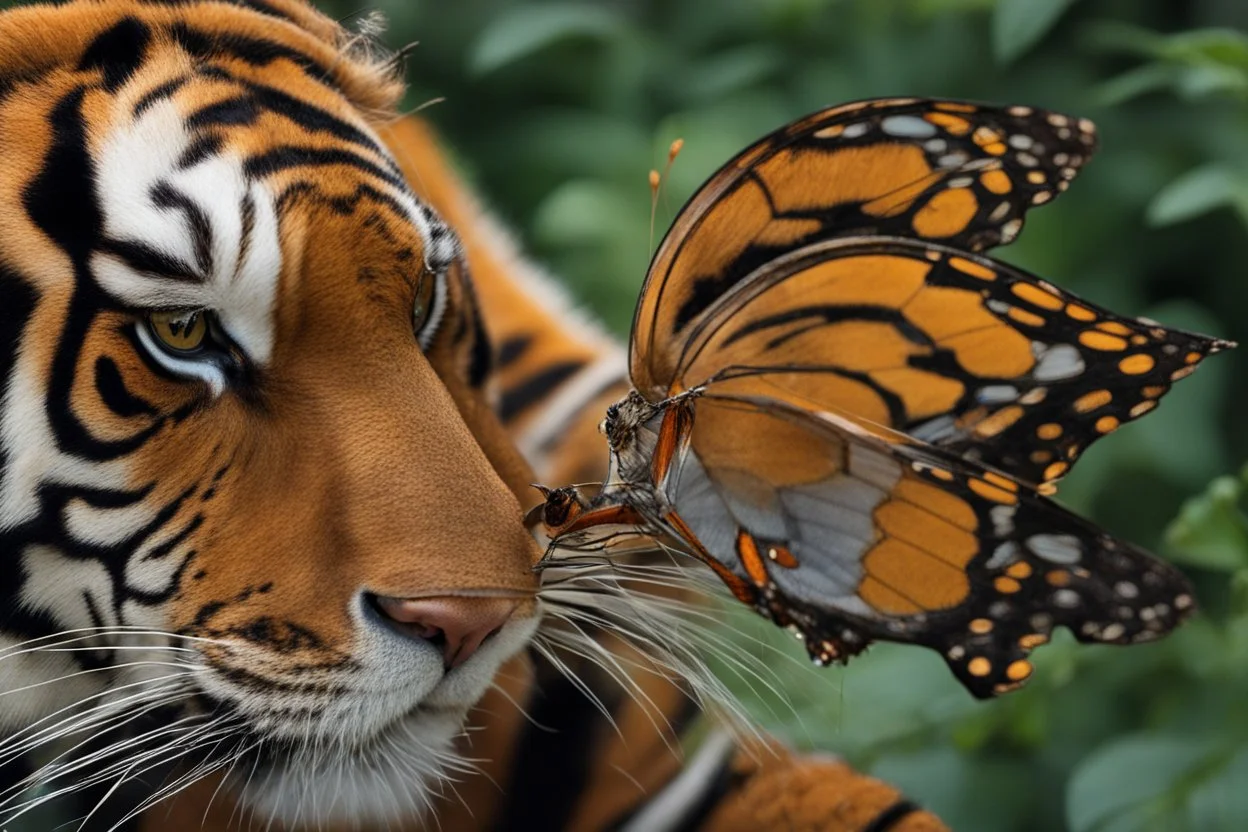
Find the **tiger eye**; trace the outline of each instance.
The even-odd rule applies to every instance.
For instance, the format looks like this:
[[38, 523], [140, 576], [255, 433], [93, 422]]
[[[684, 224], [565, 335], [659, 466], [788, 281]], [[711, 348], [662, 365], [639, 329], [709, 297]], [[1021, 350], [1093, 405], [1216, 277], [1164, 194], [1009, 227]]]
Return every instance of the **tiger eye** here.
[[416, 333], [420, 334], [429, 320], [434, 302], [434, 292], [436, 279], [432, 275], [426, 274], [420, 280], [416, 288], [413, 310], [413, 328]]
[[202, 347], [207, 337], [208, 328], [205, 316], [199, 312], [152, 312], [148, 318], [149, 328], [154, 336], [164, 346], [176, 352], [193, 352]]

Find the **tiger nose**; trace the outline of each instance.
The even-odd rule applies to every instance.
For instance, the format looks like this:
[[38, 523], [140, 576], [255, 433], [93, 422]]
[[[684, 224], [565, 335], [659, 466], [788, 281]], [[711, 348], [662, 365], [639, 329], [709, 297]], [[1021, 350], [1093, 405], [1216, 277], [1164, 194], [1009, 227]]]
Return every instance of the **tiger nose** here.
[[457, 667], [473, 655], [484, 642], [500, 630], [519, 604], [519, 600], [514, 598], [451, 596], [424, 598], [403, 598], [376, 596], [376, 604], [380, 611], [401, 634], [442, 646], [445, 665], [449, 668]]

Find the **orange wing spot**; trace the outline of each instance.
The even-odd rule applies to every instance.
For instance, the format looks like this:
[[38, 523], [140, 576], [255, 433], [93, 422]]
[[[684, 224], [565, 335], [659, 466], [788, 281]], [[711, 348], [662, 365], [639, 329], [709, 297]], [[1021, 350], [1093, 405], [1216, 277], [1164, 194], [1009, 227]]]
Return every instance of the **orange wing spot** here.
[[989, 192], [1000, 195], [1008, 194], [1012, 189], [1012, 183], [1008, 175], [1003, 170], [997, 169], [983, 173], [979, 179], [983, 185]]
[[736, 540], [736, 551], [747, 573], [755, 584], [761, 588], [769, 584], [769, 577], [767, 573], [765, 564], [760, 554], [756, 541], [749, 533], [739, 529]]
[[1095, 428], [1099, 433], [1106, 434], [1111, 432], [1117, 428], [1120, 424], [1119, 419], [1113, 416], [1106, 415], [1098, 419], [1095, 424]]
[[1033, 673], [1033, 667], [1031, 663], [1025, 660], [1020, 659], [1013, 662], [1006, 668], [1006, 677], [1012, 681], [1017, 682], [1027, 679]]
[[943, 128], [948, 132], [954, 135], [961, 136], [965, 135], [971, 131], [971, 126], [970, 122], [960, 117], [947, 115], [942, 113], [932, 112], [924, 115], [924, 118], [931, 123]]
[[[949, 258], [948, 262], [950, 266], [968, 275], [987, 281], [994, 281], [997, 277], [997, 273], [993, 270], [980, 264], [961, 257], [954, 256]], [[998, 174], [1002, 171], [994, 171]]]
[[1006, 575], [1016, 579], [1022, 580], [1031, 576], [1033, 572], [1031, 565], [1025, 561], [1020, 561], [1013, 564], [1006, 569]]
[[1112, 393], [1107, 390], [1097, 390], [1088, 393], [1076, 399], [1073, 406], [1077, 413], [1084, 414], [1092, 411], [1109, 404], [1112, 400]]
[[950, 608], [962, 602], [970, 591], [968, 578], [962, 570], [951, 566], [943, 560], [916, 547], [894, 538], [887, 538], [871, 549], [863, 560], [863, 565], [869, 575], [924, 609], [930, 610]]
[[773, 546], [768, 549], [768, 557], [780, 566], [787, 569], [793, 569], [798, 567], [799, 563], [797, 559], [787, 547], [781, 546]]
[[930, 467], [926, 469], [933, 477], [948, 482], [953, 481], [954, 477], [953, 473], [946, 469], [935, 467]]
[[1132, 418], [1137, 418], [1149, 412], [1157, 406], [1157, 401], [1149, 400], [1138, 403], [1130, 409], [1129, 413]]
[[999, 142], [1001, 137], [998, 133], [987, 127], [982, 126], [976, 129], [972, 137], [975, 144], [981, 147], [991, 144]]
[[1046, 176], [1042, 171], [1036, 170], [1028, 171], [1027, 179], [1030, 184], [1037, 184], [1035, 185], [1043, 184], [1046, 180]]
[[1018, 500], [1017, 496], [1013, 493], [1004, 489], [996, 487], [981, 479], [972, 478], [968, 480], [969, 487], [974, 493], [987, 500], [1001, 504], [1010, 505], [1016, 504]]
[[1195, 364], [1201, 361], [1203, 356], [1197, 352], [1189, 352], [1184, 359], [1185, 363], [1189, 364]]
[[822, 129], [814, 133], [814, 137], [821, 139], [829, 139], [839, 137], [843, 132], [846, 125], [842, 124], [837, 124]]
[[958, 362], [964, 370], [976, 376], [1009, 378], [1025, 375], [1036, 363], [1030, 347], [1031, 341], [1021, 333], [994, 319], [998, 324], [994, 327], [979, 329], [943, 339], [940, 345], [953, 351]]
[[947, 412], [953, 408], [965, 391], [963, 385], [956, 380], [935, 373], [909, 367], [870, 372], [871, 379], [900, 397], [908, 416], [912, 419], [924, 418]]
[[1013, 481], [1001, 475], [991, 471], [986, 471], [983, 476], [984, 480], [997, 486], [1013, 492], [1018, 492], [1018, 485]]
[[972, 675], [978, 677], [983, 677], [988, 675], [992, 669], [992, 662], [983, 656], [971, 659], [967, 666], [968, 672]]
[[978, 207], [978, 201], [973, 192], [965, 188], [951, 188], [938, 193], [917, 211], [912, 221], [915, 230], [920, 236], [940, 238], [953, 236], [963, 231], [974, 217]]
[[990, 633], [995, 626], [991, 620], [984, 618], [972, 619], [967, 628], [973, 633], [977, 635], [982, 635]]
[[933, 103], [933, 109], [951, 112], [970, 113], [978, 112], [979, 108], [973, 105], [950, 102]]
[[1129, 336], [1133, 333], [1131, 329], [1118, 321], [1107, 321], [1099, 322], [1096, 326], [1099, 330], [1112, 334], [1122, 336]]
[[1005, 154], [1007, 151], [1007, 145], [1001, 142], [994, 142], [983, 147], [983, 150], [987, 153], [999, 156]]
[[[978, 519], [973, 508], [963, 500], [953, 494], [919, 480], [907, 477], [900, 480], [894, 488], [892, 496], [894, 501], [903, 500], [926, 510], [969, 532], [974, 532], [978, 527]], [[929, 471], [941, 479], [952, 479], [952, 475], [942, 469], [933, 468]]]
[[1053, 459], [1053, 455], [1050, 451], [1044, 450], [1038, 450], [1032, 452], [1029, 456], [1030, 461], [1035, 464], [1043, 464], [1048, 462]]
[[1080, 343], [1092, 349], [1103, 351], [1120, 351], [1127, 349], [1128, 343], [1124, 338], [1094, 330], [1086, 330], [1077, 337]]
[[1052, 293], [1032, 284], [1020, 282], [1011, 285], [1011, 291], [1018, 297], [1040, 308], [1056, 311], [1062, 309], [1065, 304], [1063, 300]]
[[886, 536], [902, 541], [942, 560], [954, 567], [961, 569], [979, 552], [979, 546], [975, 536], [965, 529], [914, 504], [897, 500], [890, 500], [879, 506], [874, 513], [875, 524]]
[[1024, 408], [1017, 405], [1011, 405], [995, 412], [975, 425], [974, 432], [977, 436], [987, 438], [995, 437], [1018, 421], [1025, 413]]
[[1068, 586], [1071, 582], [1071, 574], [1065, 570], [1051, 570], [1045, 576], [1046, 582], [1052, 586], [1057, 587], [1063, 587]]
[[858, 588], [858, 593], [861, 599], [875, 609], [883, 613], [893, 615], [905, 615], [921, 613], [923, 609], [912, 601], [901, 595], [874, 578], [867, 576], [861, 582]]
[[1053, 463], [1046, 468], [1043, 474], [1044, 480], [1051, 480], [1056, 479], [1064, 475], [1069, 468], [1069, 464], [1063, 461], [1059, 461]]
[[1071, 318], [1083, 322], [1090, 322], [1096, 320], [1096, 313], [1085, 307], [1073, 303], [1066, 306], [1066, 314]]
[[1057, 423], [1046, 423], [1041, 425], [1036, 429], [1036, 433], [1039, 438], [1043, 440], [1052, 440], [1056, 439], [1062, 435], [1063, 429], [1061, 425]]
[[1125, 374], [1132, 375], [1138, 375], [1146, 373], [1150, 371], [1154, 368], [1156, 362], [1150, 355], [1142, 353], [1129, 356], [1121, 360], [1118, 365], [1119, 370]]
[[1195, 369], [1195, 366], [1187, 366], [1174, 371], [1170, 375], [1170, 379], [1173, 381], [1177, 381], [1187, 377], [1193, 373]]
[[1143, 388], [1141, 392], [1146, 398], [1158, 398], [1166, 392], [1166, 388], [1164, 386], [1156, 385], [1151, 385]]
[[1021, 584], [1016, 579], [1008, 577], [1002, 576], [994, 579], [994, 587], [1000, 594], [1013, 594], [1021, 591]]
[[1040, 327], [1045, 324], [1045, 319], [1038, 315], [1022, 309], [1019, 307], [1011, 306], [1007, 313], [1008, 317], [1027, 326]]
[[1148, 342], [1148, 338], [1146, 336], [1138, 334], [1130, 336], [1130, 343], [1138, 346], [1146, 344]]
[[1024, 649], [1030, 650], [1042, 645], [1046, 644], [1049, 640], [1048, 636], [1041, 634], [1029, 634], [1021, 637], [1018, 643]]
[[[933, 173], [922, 148], [911, 144], [882, 143], [829, 151], [820, 149], [796, 149], [779, 152], [759, 164], [754, 171], [766, 184], [774, 205], [764, 204], [766, 220], [771, 222], [773, 205], [775, 212], [784, 215], [849, 203], [866, 202], [861, 209], [872, 216], [894, 216], [908, 210], [916, 197], [933, 183]], [[741, 207], [749, 213], [735, 221], [740, 225], [743, 218], [752, 227], [755, 207], [752, 199]], [[730, 233], [724, 228], [717, 228], [715, 237], [704, 240], [709, 246], [714, 238], [722, 245], [719, 235]], [[835, 183], [834, 189], [811, 187], [813, 182]], [[723, 209], [723, 219], [728, 222], [734, 207]], [[706, 232], [699, 229], [696, 235], [701, 239]]]

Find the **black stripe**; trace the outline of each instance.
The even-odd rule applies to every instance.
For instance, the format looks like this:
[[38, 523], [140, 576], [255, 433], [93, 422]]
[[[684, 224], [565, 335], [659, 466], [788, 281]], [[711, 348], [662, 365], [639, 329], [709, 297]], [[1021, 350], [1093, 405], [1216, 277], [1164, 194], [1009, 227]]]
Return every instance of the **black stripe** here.
[[339, 148], [320, 148], [293, 146], [280, 146], [248, 159], [245, 164], [245, 172], [249, 177], [259, 178], [294, 167], [309, 167], [339, 165], [351, 166], [386, 182], [403, 191], [407, 190], [406, 182], [393, 172], [385, 170], [362, 156]]
[[202, 282], [204, 277], [196, 272], [190, 264], [139, 241], [123, 240], [100, 240], [98, 251], [116, 256], [122, 260], [133, 270], [140, 273], [189, 282]]
[[128, 81], [143, 63], [151, 34], [147, 25], [132, 17], [124, 17], [93, 40], [82, 56], [78, 69], [82, 71], [98, 69], [103, 71], [103, 86], [108, 93], [115, 92]]
[[178, 210], [184, 215], [190, 230], [196, 255], [196, 264], [203, 275], [210, 275], [213, 271], [213, 234], [210, 219], [201, 207], [186, 195], [176, 190], [166, 182], [160, 182], [151, 189], [151, 198], [154, 204], [160, 207]]
[[240, 95], [204, 106], [186, 118], [186, 125], [193, 130], [213, 126], [234, 125], [252, 125], [259, 117], [260, 109], [250, 95]]
[[501, 371], [522, 357], [532, 344], [533, 337], [529, 335], [519, 335], [508, 339], [499, 346], [496, 356], [496, 365]]
[[223, 55], [241, 60], [253, 66], [264, 67], [280, 59], [287, 59], [301, 68], [306, 74], [327, 86], [336, 88], [332, 75], [326, 68], [319, 65], [305, 53], [276, 42], [227, 32], [205, 32], [179, 23], [169, 28], [174, 40], [191, 56], [204, 60]]
[[873, 821], [864, 828], [861, 832], [887, 832], [905, 817], [917, 811], [921, 811], [921, 807], [908, 799], [902, 798], [879, 814]]
[[[529, 832], [565, 829], [586, 787], [598, 742], [610, 729], [602, 714], [582, 691], [562, 676], [557, 674], [542, 660], [536, 660], [541, 675], [528, 708], [530, 720], [518, 742], [512, 773], [496, 817], [494, 832]], [[619, 704], [619, 689], [613, 686], [600, 694], [609, 712]]]
[[157, 410], [148, 402], [130, 392], [126, 386], [120, 371], [115, 362], [107, 356], [98, 356], [95, 365], [96, 388], [104, 404], [118, 416], [125, 417], [144, 415], [157, 416]]
[[190, 80], [188, 76], [182, 76], [170, 80], [156, 86], [142, 96], [134, 106], [132, 114], [136, 119], [157, 102], [170, 97]]
[[539, 401], [586, 366], [583, 362], [569, 362], [557, 363], [529, 377], [512, 388], [503, 392], [498, 405], [498, 413], [501, 420], [505, 423]]

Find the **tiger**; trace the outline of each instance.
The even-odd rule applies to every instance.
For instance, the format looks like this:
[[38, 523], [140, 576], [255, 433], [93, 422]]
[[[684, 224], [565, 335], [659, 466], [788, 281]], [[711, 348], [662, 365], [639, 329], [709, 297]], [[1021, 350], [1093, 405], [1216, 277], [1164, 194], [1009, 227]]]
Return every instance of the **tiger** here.
[[[538, 498], [529, 482], [599, 477], [604, 460], [595, 415], [625, 385], [622, 349], [524, 258], [454, 175], [427, 124], [395, 115], [402, 92], [402, 55], [381, 48], [371, 33], [351, 33], [301, 0], [75, 0], [0, 12], [0, 185], [7, 208], [0, 212], [0, 532], [6, 579], [0, 583], [0, 824], [47, 803], [76, 801], [82, 829], [808, 829], [922, 832], [945, 827], [891, 787], [826, 757], [794, 755], [777, 742], [694, 729], [700, 709], [683, 684], [662, 673], [639, 673], [629, 695], [536, 649], [552, 605], [534, 567], [542, 553], [522, 518]], [[604, 634], [601, 645], [623, 657], [632, 648]]]

